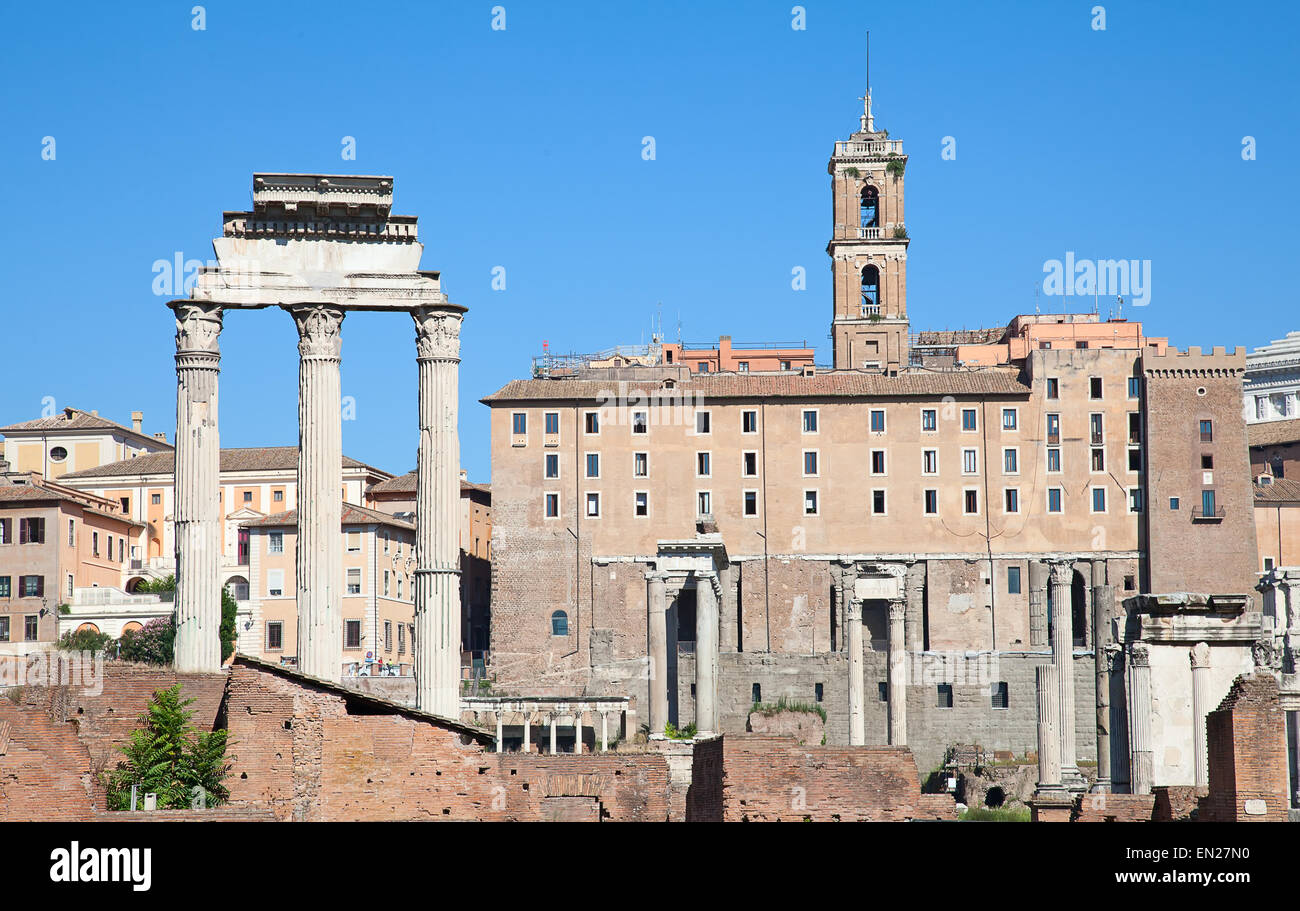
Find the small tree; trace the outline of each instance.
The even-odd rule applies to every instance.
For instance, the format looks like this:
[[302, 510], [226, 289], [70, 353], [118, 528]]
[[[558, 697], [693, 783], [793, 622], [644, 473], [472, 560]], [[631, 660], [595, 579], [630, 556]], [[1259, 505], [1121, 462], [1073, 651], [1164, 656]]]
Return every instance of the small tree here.
[[222, 620], [220, 625], [219, 634], [221, 645], [221, 661], [226, 661], [235, 651], [237, 602], [227, 590], [223, 588], [222, 593]]
[[109, 810], [129, 810], [132, 785], [136, 785], [139, 794], [156, 793], [159, 809], [186, 809], [198, 801], [204, 807], [218, 806], [230, 798], [223, 781], [231, 766], [226, 760], [227, 731], [197, 732], [191, 722], [193, 714], [188, 708], [195, 700], [182, 698], [178, 684], [168, 689], [156, 691], [146, 713], [140, 716], [140, 727], [132, 732], [130, 741], [120, 749], [124, 757], [113, 771], [104, 773]]
[[173, 658], [173, 650], [175, 634], [175, 626], [172, 617], [152, 619], [140, 629], [128, 631], [121, 636], [119, 657], [123, 660], [160, 665], [172, 664]]
[[56, 644], [57, 649], [70, 651], [95, 652], [112, 650], [115, 642], [110, 635], [91, 629], [80, 629], [65, 633]]

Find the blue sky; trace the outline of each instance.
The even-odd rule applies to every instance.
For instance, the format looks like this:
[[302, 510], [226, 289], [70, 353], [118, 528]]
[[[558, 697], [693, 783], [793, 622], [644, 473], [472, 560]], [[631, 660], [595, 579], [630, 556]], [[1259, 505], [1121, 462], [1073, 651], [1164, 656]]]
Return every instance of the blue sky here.
[[[1045, 261], [1065, 257], [1151, 260], [1151, 304], [1125, 313], [1181, 345], [1260, 345], [1297, 327], [1291, 270], [1297, 234], [1296, 4], [1105, 3], [1105, 31], [1092, 28], [1094, 2], [805, 2], [805, 30], [792, 29], [792, 2], [615, 4], [503, 0], [506, 30], [492, 30], [492, 3], [206, 2], [206, 29], [192, 29], [192, 3], [17, 4], [0, 5], [0, 161], [7, 175], [0, 308], [0, 423], [38, 417], [45, 396], [126, 422], [134, 408], [146, 412], [146, 429], [175, 433], [174, 324], [152, 285], [156, 259], [210, 258], [222, 211], [248, 207], [254, 170], [395, 175], [395, 212], [419, 215], [425, 267], [440, 269], [451, 300], [467, 306], [461, 376], [462, 465], [479, 481], [490, 473], [488, 411], [477, 400], [526, 372], [545, 339], [559, 352], [644, 342], [661, 304], [665, 330], [686, 340], [809, 341], [829, 363], [830, 273], [824, 247], [831, 231], [828, 154], [856, 127], [864, 78], [863, 35], [870, 28], [876, 121], [908, 150], [909, 308], [913, 329], [998, 325], [1034, 307]], [[356, 398], [356, 420], [344, 424], [345, 452], [397, 473], [414, 467], [417, 441], [413, 326], [403, 315], [351, 315], [344, 326], [343, 392]], [[296, 442], [296, 334], [287, 313], [232, 313], [223, 332], [222, 442], [232, 447]], [[807, 269], [807, 290], [791, 290], [793, 267]], [[356, 137], [356, 160], [341, 160], [343, 136]], [[493, 267], [506, 267], [506, 291], [492, 290]], [[1242, 160], [1244, 136], [1255, 137], [1257, 159]], [[956, 139], [956, 159], [940, 158], [944, 136]], [[641, 158], [645, 135], [655, 137], [656, 159]], [[55, 137], [55, 160], [42, 159], [43, 137]]]

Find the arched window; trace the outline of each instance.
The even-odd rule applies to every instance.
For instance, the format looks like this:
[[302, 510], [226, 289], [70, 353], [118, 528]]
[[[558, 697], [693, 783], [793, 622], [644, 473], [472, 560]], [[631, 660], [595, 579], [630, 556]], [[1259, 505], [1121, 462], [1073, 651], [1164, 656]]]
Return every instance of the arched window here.
[[557, 610], [551, 615], [552, 633], [553, 636], [566, 636], [569, 634], [567, 614], [562, 610]]
[[873, 265], [868, 265], [861, 271], [861, 308], [863, 316], [879, 315], [880, 309], [879, 270]]
[[860, 226], [865, 227], [879, 227], [879, 207], [878, 192], [875, 187], [868, 185], [862, 189], [860, 204]]

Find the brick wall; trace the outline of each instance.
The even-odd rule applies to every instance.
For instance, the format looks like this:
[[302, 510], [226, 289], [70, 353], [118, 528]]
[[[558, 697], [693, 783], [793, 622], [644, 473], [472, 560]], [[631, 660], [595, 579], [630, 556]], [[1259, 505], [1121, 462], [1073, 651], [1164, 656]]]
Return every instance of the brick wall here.
[[90, 756], [85, 745], [79, 740], [74, 723], [52, 719], [41, 705], [20, 703], [6, 694], [0, 696], [0, 821], [84, 821], [92, 818], [94, 806], [91, 788]]
[[899, 821], [913, 819], [956, 819], [955, 803], [948, 795], [929, 795], [922, 801], [916, 765], [908, 749], [887, 747], [824, 747], [800, 746], [791, 738], [750, 735], [729, 735], [722, 738], [722, 817], [724, 821]]
[[1151, 820], [1157, 822], [1186, 821], [1191, 818], [1191, 813], [1197, 809], [1199, 798], [1206, 796], [1206, 791], [1195, 786], [1160, 786], [1152, 788], [1155, 800]]
[[[1285, 736], [1285, 716], [1279, 705], [1279, 689], [1275, 678], [1269, 672], [1239, 676], [1218, 709], [1207, 715], [1208, 795], [1200, 800], [1199, 821], [1288, 821], [1288, 760]], [[1262, 801], [1262, 812], [1257, 809]]]
[[1098, 793], [1094, 794], [1083, 794], [1076, 798], [1070, 821], [1075, 822], [1147, 822], [1152, 821], [1155, 796], [1149, 794], [1143, 795]]

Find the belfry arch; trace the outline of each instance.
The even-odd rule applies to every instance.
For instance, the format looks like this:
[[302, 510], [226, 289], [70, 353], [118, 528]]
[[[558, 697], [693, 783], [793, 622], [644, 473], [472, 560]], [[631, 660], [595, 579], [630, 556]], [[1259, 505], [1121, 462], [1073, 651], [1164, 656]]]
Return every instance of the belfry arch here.
[[176, 542], [177, 571], [175, 665], [182, 672], [216, 672], [220, 666], [220, 605], [219, 408], [220, 334], [227, 311], [279, 308], [291, 314], [299, 333], [299, 418], [297, 591], [299, 671], [336, 682], [342, 672], [341, 603], [344, 588], [339, 480], [342, 461], [341, 364], [343, 323], [348, 311], [406, 312], [414, 320], [419, 381], [419, 429], [414, 646], [417, 708], [449, 717], [458, 717], [461, 610], [456, 532], [459, 497], [458, 392], [459, 332], [466, 308], [450, 302], [441, 289], [439, 272], [421, 270], [416, 217], [391, 214], [393, 177], [255, 173], [252, 212], [224, 212], [222, 236], [213, 240], [218, 265], [201, 270], [190, 298], [170, 301], [177, 327]]

